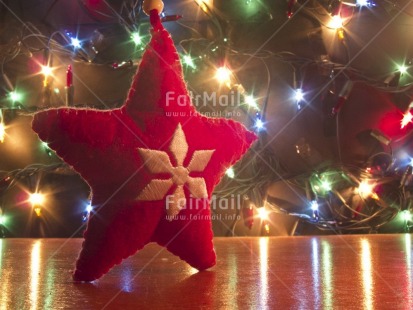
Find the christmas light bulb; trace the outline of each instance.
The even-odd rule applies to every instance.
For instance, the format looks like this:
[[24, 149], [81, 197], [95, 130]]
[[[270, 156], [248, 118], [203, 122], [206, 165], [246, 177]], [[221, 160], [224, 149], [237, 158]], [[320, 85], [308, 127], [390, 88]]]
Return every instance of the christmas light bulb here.
[[369, 5], [369, 1], [367, 0], [357, 0], [356, 3], [357, 6], [367, 6]]
[[196, 69], [196, 66], [192, 58], [188, 55], [184, 55], [183, 58], [183, 63], [188, 66], [194, 69]]
[[314, 211], [318, 211], [319, 207], [318, 202], [314, 200], [312, 201], [311, 201], [310, 205], [312, 210]]
[[221, 84], [225, 84], [230, 85], [232, 72], [228, 68], [224, 66], [217, 69], [215, 77], [219, 82]]
[[88, 206], [87, 204], [86, 211], [87, 213], [91, 213], [93, 211], [93, 207], [89, 204]]
[[71, 38], [71, 45], [76, 49], [81, 47], [81, 43], [79, 39], [74, 37], [75, 38]]
[[4, 215], [0, 215], [0, 225], [5, 225], [6, 223], [6, 217]]
[[304, 99], [304, 95], [302, 89], [297, 89], [296, 88], [294, 97], [297, 102], [299, 102], [303, 100]]
[[360, 196], [365, 198], [373, 195], [374, 184], [370, 183], [370, 181], [368, 180], [364, 180], [359, 184], [358, 191]]
[[340, 40], [344, 40], [345, 38], [345, 32], [343, 28], [339, 28], [338, 30], [337, 28], [337, 33], [338, 37]]
[[46, 77], [50, 76], [52, 72], [52, 68], [48, 66], [41, 66], [41, 73]]
[[208, 13], [209, 11], [208, 7], [212, 7], [212, 2], [214, 1], [210, 0], [195, 0], [195, 1], [202, 10], [203, 11], [205, 12], [203, 13]]
[[332, 114], [333, 116], [337, 114], [343, 106], [344, 104], [347, 100], [353, 88], [353, 82], [350, 80], [348, 80], [343, 86], [339, 94], [336, 105], [334, 106], [332, 110]]
[[35, 207], [34, 210], [37, 216], [40, 217], [41, 217], [41, 211], [42, 211], [41, 207]]
[[401, 214], [402, 218], [406, 221], [412, 221], [413, 218], [411, 212], [408, 210], [404, 210]]
[[403, 116], [403, 117], [401, 121], [401, 128], [403, 128], [411, 122], [412, 122], [413, 118], [413, 115], [409, 112], [411, 111], [407, 111]]
[[72, 66], [70, 65], [68, 65], [66, 72], [66, 87], [68, 88], [72, 86], [73, 86], [73, 73]]
[[293, 16], [294, 12], [294, 7], [296, 4], [297, 0], [288, 0], [287, 7], [287, 17], [290, 18]]
[[135, 45], [140, 45], [142, 42], [142, 38], [138, 32], [134, 32], [131, 34], [131, 38]]
[[327, 191], [331, 191], [332, 187], [330, 183], [331, 182], [329, 182], [325, 180], [321, 182], [321, 186], [323, 190]]
[[311, 208], [313, 212], [312, 213], [313, 221], [318, 222], [319, 220], [319, 206], [317, 201], [316, 200], [312, 200], [314, 201], [311, 201], [310, 206], [311, 204]]
[[333, 29], [339, 29], [343, 27], [343, 22], [342, 18], [338, 15], [333, 15], [328, 26]]
[[398, 66], [398, 70], [402, 75], [406, 73], [407, 73], [408, 67], [404, 65], [400, 65]]
[[259, 118], [257, 118], [255, 122], [254, 128], [255, 127], [257, 131], [260, 131], [264, 129], [265, 128], [264, 126], [264, 122]]
[[235, 177], [235, 173], [233, 168], [231, 166], [230, 168], [226, 170], [226, 174], [229, 178], [233, 178]]
[[47, 154], [47, 155], [51, 157], [53, 155], [53, 151], [52, 150], [46, 142], [42, 142], [41, 144], [44, 149], [44, 150]]
[[264, 208], [266, 207], [260, 207], [262, 208], [257, 208], [258, 215], [261, 220], [268, 220], [269, 213], [267, 209]]
[[33, 207], [36, 206], [43, 205], [45, 201], [45, 196], [43, 194], [39, 193], [31, 193], [29, 197], [29, 201]]
[[9, 97], [10, 99], [13, 103], [21, 101], [22, 97], [23, 96], [19, 93], [15, 91], [13, 91], [9, 93]]
[[253, 96], [249, 95], [248, 95], [244, 97], [244, 100], [245, 102], [248, 106], [257, 110], [259, 110], [259, 109], [258, 105]]
[[267, 236], [270, 232], [270, 227], [268, 223], [265, 223], [264, 228], [265, 233]]
[[366, 7], [375, 7], [376, 5], [377, 4], [373, 1], [367, 0], [356, 0], [356, 6], [361, 7], [365, 6]]

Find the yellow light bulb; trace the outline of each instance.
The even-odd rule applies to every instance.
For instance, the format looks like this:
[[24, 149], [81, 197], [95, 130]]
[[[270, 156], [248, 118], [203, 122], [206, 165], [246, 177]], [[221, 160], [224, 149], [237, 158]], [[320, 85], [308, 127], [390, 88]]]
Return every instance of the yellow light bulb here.
[[329, 27], [335, 29], [339, 29], [343, 27], [343, 22], [342, 18], [338, 15], [334, 15], [336, 16], [333, 16], [331, 20], [330, 19]]
[[223, 67], [218, 68], [215, 76], [219, 83], [224, 84], [230, 85], [232, 72], [225, 66]]
[[268, 216], [269, 214], [267, 209], [264, 208], [266, 207], [260, 207], [262, 208], [257, 208], [258, 215], [261, 220], [268, 220]]
[[373, 196], [374, 192], [373, 191], [375, 185], [369, 182], [369, 180], [364, 180], [359, 184], [358, 191], [360, 196], [364, 197]]
[[268, 235], [270, 232], [270, 227], [268, 223], [265, 223], [264, 228], [266, 234]]
[[44, 88], [49, 87], [49, 77], [52, 73], [52, 68], [48, 66], [41, 66], [41, 72], [44, 76], [43, 85]]
[[345, 33], [343, 28], [339, 28], [338, 30], [337, 28], [337, 33], [338, 37], [340, 40], [344, 40], [345, 38]]
[[41, 66], [41, 72], [45, 77], [49, 77], [47, 76], [51, 75], [52, 71], [52, 68], [48, 66]]
[[34, 210], [37, 216], [40, 217], [41, 215], [41, 208], [40, 207], [36, 207], [35, 209], [34, 207]]
[[29, 197], [29, 202], [33, 205], [31, 206], [36, 206], [43, 205], [45, 201], [45, 198], [43, 194], [39, 193], [31, 193]]
[[202, 10], [203, 11], [206, 13], [210, 12], [209, 11], [208, 7], [212, 7], [212, 2], [214, 1], [210, 0], [195, 0], [195, 1], [199, 6]]

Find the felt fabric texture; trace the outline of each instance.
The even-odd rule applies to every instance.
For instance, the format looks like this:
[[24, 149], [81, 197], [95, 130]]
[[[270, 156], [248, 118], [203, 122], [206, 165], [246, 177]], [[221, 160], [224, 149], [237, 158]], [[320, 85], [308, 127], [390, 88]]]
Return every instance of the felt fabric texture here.
[[[121, 108], [101, 111], [89, 109], [65, 108], [52, 109], [36, 113], [32, 125], [33, 129], [58, 155], [84, 178], [91, 188], [93, 210], [84, 235], [84, 240], [73, 277], [77, 281], [92, 281], [99, 278], [115, 265], [144, 247], [148, 242], [157, 242], [198, 270], [203, 270], [215, 265], [216, 259], [212, 239], [210, 200], [214, 188], [231, 165], [238, 161], [256, 139], [256, 135], [248, 130], [241, 124], [228, 119], [205, 117], [197, 113], [191, 102], [182, 73], [181, 63], [169, 33], [163, 27], [156, 11], [151, 11], [152, 37], [131, 86], [126, 102]], [[168, 207], [175, 198], [181, 198], [179, 208], [171, 211]], [[173, 195], [180, 192], [181, 196]]]

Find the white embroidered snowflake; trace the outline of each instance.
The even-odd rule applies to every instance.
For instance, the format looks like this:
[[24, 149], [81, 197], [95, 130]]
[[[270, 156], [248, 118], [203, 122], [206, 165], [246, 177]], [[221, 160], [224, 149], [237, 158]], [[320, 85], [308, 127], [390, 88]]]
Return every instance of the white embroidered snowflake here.
[[183, 163], [188, 153], [188, 144], [183, 130], [181, 124], [178, 124], [169, 147], [169, 148], [176, 161], [177, 165], [175, 168], [171, 163], [168, 153], [157, 150], [138, 148], [139, 153], [146, 167], [152, 174], [167, 173], [171, 174], [171, 178], [167, 179], [152, 179], [145, 187], [138, 196], [137, 199], [143, 201], [151, 201], [162, 200], [173, 185], [177, 186], [170, 198], [171, 203], [166, 206], [168, 218], [171, 219], [180, 212], [186, 203], [186, 199], [184, 191], [184, 186], [188, 186], [190, 194], [195, 198], [207, 198], [208, 196], [204, 177], [192, 177], [188, 174], [192, 172], [203, 172], [215, 150], [196, 150], [193, 154], [188, 166], [184, 168]]

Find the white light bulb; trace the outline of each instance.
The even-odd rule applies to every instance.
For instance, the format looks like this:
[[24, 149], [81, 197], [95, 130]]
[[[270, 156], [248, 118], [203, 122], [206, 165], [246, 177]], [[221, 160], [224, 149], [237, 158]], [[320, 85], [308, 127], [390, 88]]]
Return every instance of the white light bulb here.
[[71, 38], [71, 45], [75, 48], [80, 48], [81, 46], [80, 40], [77, 38]]
[[235, 177], [235, 173], [233, 168], [232, 167], [226, 170], [226, 174], [229, 178], [233, 178]]
[[295, 100], [298, 102], [303, 100], [304, 99], [304, 95], [302, 90], [301, 89], [297, 89], [295, 92]]
[[311, 201], [311, 208], [313, 211], [317, 211], [319, 208], [318, 202], [314, 200], [315, 201]]
[[264, 122], [260, 119], [256, 119], [254, 127], [259, 131], [264, 129]]

